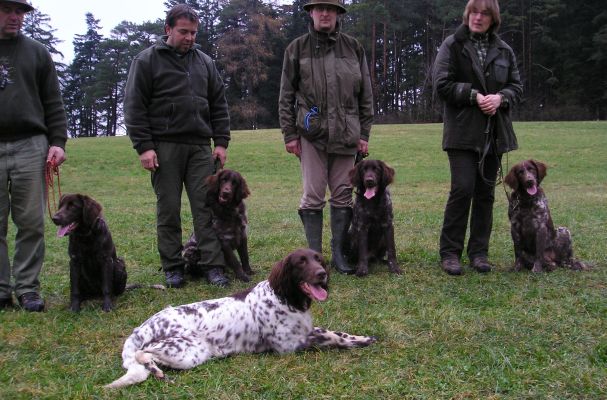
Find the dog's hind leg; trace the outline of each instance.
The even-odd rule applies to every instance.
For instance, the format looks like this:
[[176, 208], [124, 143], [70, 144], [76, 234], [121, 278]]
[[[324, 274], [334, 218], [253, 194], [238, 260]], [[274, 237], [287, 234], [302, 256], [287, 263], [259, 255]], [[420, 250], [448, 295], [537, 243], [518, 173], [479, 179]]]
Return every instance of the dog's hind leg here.
[[213, 356], [210, 348], [206, 344], [206, 342], [200, 343], [189, 337], [171, 337], [154, 343], [142, 349], [145, 356], [141, 355], [138, 359], [147, 362], [151, 361], [150, 370], [157, 377], [162, 378], [157, 373], [163, 374], [161, 370], [157, 367], [155, 363], [175, 369], [179, 369], [184, 370], [193, 368], [205, 362]]
[[135, 362], [129, 366], [125, 375], [109, 384], [104, 386], [104, 388], [109, 389], [115, 389], [124, 387], [145, 381], [149, 377], [150, 372], [145, 366], [137, 362]]

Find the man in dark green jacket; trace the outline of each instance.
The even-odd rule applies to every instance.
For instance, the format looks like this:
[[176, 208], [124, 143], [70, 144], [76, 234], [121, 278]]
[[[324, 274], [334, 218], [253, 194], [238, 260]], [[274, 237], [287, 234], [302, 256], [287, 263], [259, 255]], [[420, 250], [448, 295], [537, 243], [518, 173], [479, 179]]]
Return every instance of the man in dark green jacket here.
[[343, 247], [351, 220], [352, 192], [348, 174], [354, 165], [356, 152], [367, 153], [369, 137], [373, 119], [373, 99], [369, 72], [364, 50], [356, 39], [341, 32], [338, 16], [346, 12], [342, 0], [312, 0], [303, 7], [310, 15], [313, 21], [308, 33], [294, 40], [287, 48], [284, 55], [279, 103], [279, 118], [287, 152], [294, 154], [300, 159], [303, 183], [303, 193], [299, 207], [299, 214], [303, 223], [308, 245], [312, 249], [322, 252], [322, 220], [326, 188], [330, 189], [332, 265], [341, 273], [354, 273], [354, 268], [348, 265], [343, 254]]
[[[26, 311], [43, 311], [44, 303], [39, 294], [39, 274], [42, 267], [45, 249], [44, 234], [44, 218], [46, 201], [45, 166], [48, 161], [58, 166], [66, 159], [64, 150], [67, 137], [67, 122], [54, 63], [48, 51], [42, 44], [27, 37], [20, 33], [25, 14], [34, 8], [24, 0], [0, 0], [0, 309], [13, 306], [12, 295], [13, 289], [20, 304]], [[10, 212], [17, 229], [12, 267], [14, 287], [10, 284], [11, 270], [6, 239]]]
[[[167, 35], [156, 44], [140, 53], [132, 62], [126, 86], [124, 105], [127, 132], [140, 159], [143, 168], [151, 172], [151, 181], [157, 197], [157, 224], [158, 248], [167, 284], [172, 287], [181, 287], [184, 283], [184, 261], [182, 257], [181, 197], [184, 185], [189, 199], [200, 256], [200, 269], [205, 272], [210, 283], [222, 286], [228, 285], [227, 277], [222, 273], [225, 263], [221, 247], [211, 224], [211, 212], [205, 201], [206, 191], [205, 179], [213, 173], [214, 160], [218, 159], [222, 167], [226, 161], [226, 151], [230, 137], [229, 115], [223, 83], [213, 62], [195, 43], [199, 20], [194, 10], [186, 5], [180, 4], [173, 7], [167, 14], [165, 28]], [[211, 142], [215, 145], [212, 151]]]
[[522, 86], [513, 50], [497, 34], [501, 19], [497, 0], [469, 0], [465, 8], [462, 25], [442, 43], [435, 61], [433, 75], [434, 89], [444, 104], [443, 150], [447, 152], [451, 170], [451, 189], [445, 211], [440, 240], [441, 267], [449, 274], [458, 275], [462, 273], [460, 260], [463, 250], [468, 221], [470, 216], [470, 235], [467, 247], [467, 253], [471, 267], [479, 272], [488, 272], [492, 269], [488, 261], [488, 248], [492, 225], [495, 181], [502, 154], [518, 148], [510, 116], [512, 108], [519, 102], [522, 95]]

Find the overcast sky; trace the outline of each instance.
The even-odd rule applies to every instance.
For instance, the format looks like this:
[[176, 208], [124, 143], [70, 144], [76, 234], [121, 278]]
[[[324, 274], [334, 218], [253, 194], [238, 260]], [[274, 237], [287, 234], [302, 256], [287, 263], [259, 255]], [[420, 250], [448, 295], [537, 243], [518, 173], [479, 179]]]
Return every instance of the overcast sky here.
[[64, 42], [57, 46], [64, 55], [63, 63], [70, 63], [73, 57], [73, 43], [74, 35], [86, 33], [86, 13], [90, 12], [100, 21], [99, 25], [103, 28], [101, 32], [105, 37], [109, 37], [109, 32], [123, 20], [138, 23], [146, 21], [153, 21], [159, 18], [164, 19], [165, 13], [164, 0], [27, 0], [36, 8], [50, 17], [50, 25], [56, 30], [55, 36]]
[[[154, 21], [159, 18], [165, 19], [166, 9], [164, 5], [164, 0], [28, 0], [33, 6], [50, 17], [50, 24], [56, 31], [54, 36], [63, 41], [57, 47], [64, 55], [64, 59], [59, 61], [69, 64], [73, 57], [73, 43], [74, 35], [86, 33], [86, 13], [91, 12], [96, 19], [100, 20], [99, 24], [102, 28], [103, 37], [109, 37], [110, 31], [122, 21], [128, 21], [136, 23], [141, 23], [147, 21]], [[288, 4], [293, 0], [278, 0], [277, 3]]]

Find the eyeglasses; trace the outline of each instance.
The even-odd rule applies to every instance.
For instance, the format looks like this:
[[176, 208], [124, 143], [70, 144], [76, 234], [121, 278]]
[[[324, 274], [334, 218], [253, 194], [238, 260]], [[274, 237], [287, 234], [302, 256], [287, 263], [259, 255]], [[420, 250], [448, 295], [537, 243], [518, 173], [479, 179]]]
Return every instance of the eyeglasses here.
[[479, 15], [486, 18], [492, 16], [492, 14], [491, 12], [487, 10], [479, 11], [474, 10], [470, 12], [470, 15]]

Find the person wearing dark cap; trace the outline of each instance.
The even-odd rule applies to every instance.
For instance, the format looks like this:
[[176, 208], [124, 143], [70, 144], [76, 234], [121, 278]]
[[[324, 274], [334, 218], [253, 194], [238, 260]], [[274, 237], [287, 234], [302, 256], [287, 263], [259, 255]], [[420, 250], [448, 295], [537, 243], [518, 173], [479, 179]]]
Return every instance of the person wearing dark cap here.
[[[0, 0], [0, 310], [13, 307], [13, 291], [21, 307], [26, 311], [43, 312], [45, 304], [39, 293], [40, 287], [39, 276], [43, 263], [45, 247], [44, 236], [44, 222], [46, 198], [45, 181], [45, 168], [47, 161], [57, 166], [65, 160], [65, 146], [67, 138], [67, 122], [54, 63], [48, 50], [40, 43], [23, 35], [21, 29], [25, 14], [35, 9], [24, 0]], [[16, 227], [15, 248], [11, 265], [8, 252], [7, 233], [10, 213]], [[11, 286], [11, 276], [15, 282]]]
[[298, 211], [303, 224], [308, 247], [322, 253], [323, 210], [327, 185], [329, 189], [332, 264], [338, 272], [351, 274], [356, 270], [348, 264], [344, 252], [344, 247], [352, 216], [352, 189], [349, 178], [349, 171], [353, 168], [357, 152], [367, 154], [370, 131], [373, 121], [373, 101], [370, 75], [363, 47], [356, 39], [342, 32], [340, 18], [346, 11], [342, 0], [312, 0], [303, 6], [312, 19], [309, 32], [291, 41], [284, 54], [279, 101], [279, 120], [287, 152], [299, 157], [303, 183], [303, 191]]
[[151, 182], [157, 198], [157, 233], [158, 247], [167, 285], [176, 288], [183, 287], [185, 263], [182, 253], [181, 199], [184, 186], [189, 199], [200, 260], [197, 272], [204, 273], [210, 284], [224, 287], [230, 282], [224, 274], [225, 261], [219, 240], [212, 227], [212, 216], [210, 207], [205, 202], [207, 189], [205, 179], [212, 174], [216, 160], [222, 167], [226, 161], [228, 143], [230, 139], [230, 120], [223, 82], [212, 59], [200, 50], [195, 40], [199, 25], [199, 16], [189, 5], [177, 4], [168, 11], [165, 22], [166, 36], [159, 39], [157, 43], [138, 54], [131, 65], [125, 90], [124, 109], [127, 132], [139, 157], [142, 167], [151, 173]]

